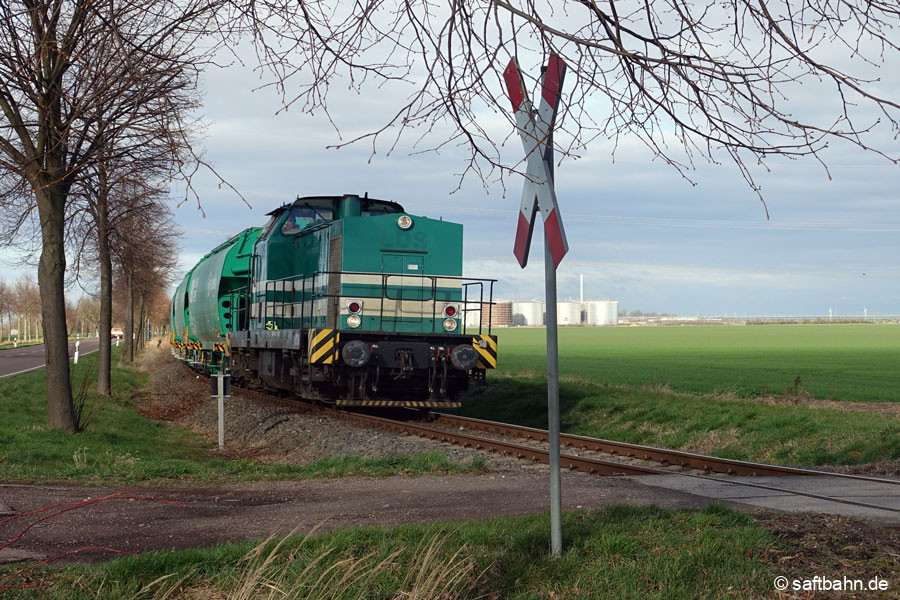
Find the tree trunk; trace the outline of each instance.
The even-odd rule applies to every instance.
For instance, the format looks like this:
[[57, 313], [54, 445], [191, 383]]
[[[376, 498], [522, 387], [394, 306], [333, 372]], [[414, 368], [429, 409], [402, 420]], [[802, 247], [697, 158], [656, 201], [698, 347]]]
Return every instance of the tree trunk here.
[[52, 428], [76, 431], [70, 378], [64, 290], [65, 259], [64, 233], [66, 196], [57, 181], [36, 192], [42, 235], [42, 249], [38, 270], [38, 283], [40, 291], [46, 353], [46, 385], [48, 424]]
[[137, 337], [138, 347], [142, 350], [144, 349], [145, 345], [144, 341], [146, 336], [144, 319], [145, 320], [144, 308], [145, 308], [144, 298], [144, 294], [142, 293], [140, 298], [139, 321], [138, 333]]
[[133, 275], [129, 272], [126, 278], [127, 284], [127, 297], [126, 318], [125, 339], [125, 357], [128, 362], [133, 362], [134, 358], [134, 294]]
[[97, 204], [98, 251], [100, 264], [100, 304], [98, 366], [98, 393], [108, 396], [111, 392], [111, 365], [112, 281], [112, 262], [109, 244], [108, 199], [105, 173], [101, 170], [101, 178]]

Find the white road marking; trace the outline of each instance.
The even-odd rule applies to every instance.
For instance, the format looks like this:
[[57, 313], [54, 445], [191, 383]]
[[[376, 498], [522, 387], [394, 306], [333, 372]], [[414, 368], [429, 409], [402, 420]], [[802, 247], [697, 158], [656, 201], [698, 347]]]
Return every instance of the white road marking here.
[[[43, 368], [47, 365], [43, 364], [31, 368], [16, 372], [4, 375], [0, 375], [0, 379], [14, 376], [30, 372], [39, 369]], [[96, 349], [88, 352], [80, 353], [80, 357], [88, 355], [99, 351]], [[70, 360], [74, 357], [70, 356]]]

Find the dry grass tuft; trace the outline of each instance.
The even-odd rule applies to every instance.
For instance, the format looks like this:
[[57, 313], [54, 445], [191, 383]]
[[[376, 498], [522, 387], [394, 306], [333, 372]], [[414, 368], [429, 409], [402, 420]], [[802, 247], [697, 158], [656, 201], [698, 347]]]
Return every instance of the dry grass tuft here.
[[155, 598], [212, 598], [232, 600], [280, 600], [284, 599], [329, 600], [339, 599], [362, 600], [368, 597], [371, 589], [384, 586], [388, 581], [396, 581], [398, 573], [402, 578], [393, 596], [393, 600], [447, 600], [460, 597], [481, 578], [475, 572], [475, 561], [465, 556], [465, 545], [449, 555], [444, 551], [449, 533], [439, 532], [424, 537], [410, 558], [399, 559], [404, 549], [399, 549], [378, 560], [375, 553], [358, 556], [343, 553], [336, 547], [325, 548], [311, 558], [306, 552], [308, 542], [315, 532], [315, 527], [297, 544], [292, 539], [294, 533], [282, 538], [272, 536], [257, 545], [241, 559], [238, 575], [223, 582], [194, 581], [185, 586], [185, 582], [192, 579], [193, 573], [174, 581], [171, 576], [161, 577], [142, 588], [138, 598], [149, 594]]
[[730, 428], [726, 429], [713, 430], [697, 436], [688, 443], [682, 450], [704, 454], [711, 454], [724, 448], [741, 443], [741, 437], [739, 428]]

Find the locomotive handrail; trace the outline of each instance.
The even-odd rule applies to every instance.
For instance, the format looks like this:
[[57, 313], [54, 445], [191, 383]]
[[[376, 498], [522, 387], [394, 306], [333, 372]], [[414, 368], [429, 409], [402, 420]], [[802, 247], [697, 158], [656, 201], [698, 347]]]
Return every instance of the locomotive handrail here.
[[[314, 301], [334, 299], [332, 305], [326, 308], [326, 321], [328, 317], [328, 308], [334, 308], [335, 319], [340, 315], [339, 298], [347, 296], [339, 291], [331, 294], [328, 289], [330, 277], [348, 275], [381, 276], [380, 295], [354, 293], [353, 296], [362, 299], [380, 300], [378, 331], [384, 331], [385, 317], [385, 300], [404, 302], [404, 289], [420, 289], [419, 298], [407, 301], [428, 302], [432, 304], [432, 333], [439, 333], [437, 325], [438, 318], [437, 303], [438, 280], [459, 281], [461, 296], [459, 300], [448, 299], [447, 303], [461, 304], [461, 329], [465, 332], [467, 315], [478, 312], [478, 334], [482, 333], [485, 327], [483, 316], [484, 305], [488, 307], [487, 334], [491, 332], [493, 297], [493, 286], [497, 279], [466, 277], [462, 276], [331, 270], [314, 271], [310, 276], [300, 275], [265, 281], [262, 286], [255, 284], [231, 291], [232, 322], [249, 329], [251, 319], [256, 319], [266, 327], [270, 322], [278, 328], [293, 328], [296, 318], [293, 307], [300, 303], [300, 328], [313, 327]], [[401, 284], [393, 286], [399, 288], [399, 295], [396, 299], [388, 293], [390, 278], [401, 277]], [[470, 289], [478, 285], [478, 299], [470, 299]], [[306, 302], [310, 302], [312, 312], [307, 323]], [[262, 312], [254, 317], [255, 307], [261, 303]], [[410, 279], [417, 280], [419, 284], [404, 284]], [[424, 290], [429, 290], [428, 298], [424, 297]], [[247, 302], [241, 303], [240, 298], [246, 298]], [[289, 305], [290, 317], [286, 316]], [[268, 316], [271, 308], [271, 322]], [[488, 297], [485, 303], [485, 291]]]

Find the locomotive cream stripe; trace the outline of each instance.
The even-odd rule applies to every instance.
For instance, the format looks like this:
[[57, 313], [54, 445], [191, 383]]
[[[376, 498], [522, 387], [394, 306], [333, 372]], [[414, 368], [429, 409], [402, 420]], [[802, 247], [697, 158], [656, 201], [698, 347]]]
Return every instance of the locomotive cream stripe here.
[[406, 288], [419, 288], [430, 289], [433, 281], [435, 286], [440, 289], [462, 289], [462, 281], [458, 279], [444, 278], [437, 276], [421, 276], [391, 273], [377, 274], [345, 274], [341, 275], [341, 283], [345, 285], [360, 285], [379, 286], [383, 283], [388, 286], [402, 286]]
[[328, 300], [338, 300], [341, 316], [350, 314], [347, 306], [351, 300], [361, 303], [361, 316], [379, 317], [384, 310], [384, 317], [389, 318], [399, 317], [444, 319], [443, 310], [446, 305], [451, 304], [460, 307], [460, 315], [462, 311], [461, 303], [456, 301], [410, 300], [379, 299], [375, 298], [363, 299], [348, 296], [339, 298], [314, 300], [314, 309], [310, 313], [310, 302], [283, 303], [279, 302], [254, 303], [251, 308], [251, 318], [258, 319], [291, 318], [327, 317]]

